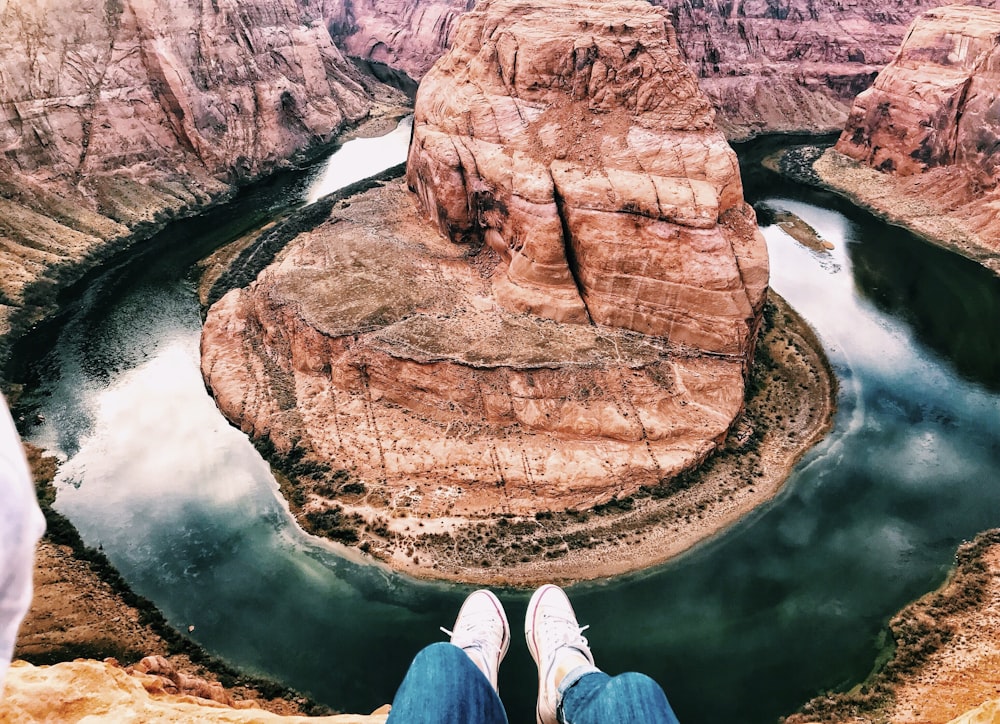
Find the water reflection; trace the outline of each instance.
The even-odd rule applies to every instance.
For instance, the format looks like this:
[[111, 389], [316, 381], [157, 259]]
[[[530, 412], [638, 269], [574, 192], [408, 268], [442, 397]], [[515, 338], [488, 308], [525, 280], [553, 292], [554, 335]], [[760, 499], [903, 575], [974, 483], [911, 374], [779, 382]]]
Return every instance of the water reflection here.
[[[841, 382], [835, 429], [800, 465], [782, 495], [728, 532], [666, 567], [625, 578], [576, 586], [570, 592], [602, 666], [613, 672], [641, 669], [663, 682], [684, 724], [726, 721], [771, 723], [820, 689], [857, 681], [876, 657], [876, 639], [888, 615], [941, 580], [959, 541], [1000, 523], [1000, 402], [994, 391], [998, 356], [985, 341], [996, 328], [997, 281], [977, 266], [948, 262], [924, 245], [899, 247], [889, 227], [841, 213], [827, 198], [769, 184], [770, 204], [796, 212], [836, 246], [828, 257], [807, 251], [774, 226], [765, 231], [772, 256], [773, 284], [817, 328]], [[237, 210], [155, 245], [150, 256], [117, 270], [91, 288], [49, 352], [35, 361], [36, 378], [27, 397], [46, 417], [31, 437], [68, 459], [60, 472], [58, 507], [74, 521], [87, 541], [103, 548], [139, 593], [153, 599], [175, 626], [194, 626], [195, 639], [239, 666], [273, 676], [343, 710], [368, 711], [389, 700], [411, 656], [452, 621], [465, 589], [413, 581], [341, 555], [341, 548], [306, 537], [293, 526], [268, 469], [244, 436], [226, 424], [205, 391], [197, 369], [200, 312], [190, 277], [190, 264], [226, 238], [241, 214]], [[534, 707], [534, 668], [523, 645], [513, 645], [501, 672], [501, 688], [513, 721], [530, 721]], [[523, 618], [528, 592], [502, 593], [515, 629]]]
[[369, 138], [359, 138], [348, 141], [319, 169], [305, 194], [305, 203], [310, 204], [331, 193], [401, 163], [406, 157], [412, 130], [413, 120], [412, 116], [407, 116], [401, 120], [393, 131], [381, 137]]
[[[988, 275], [977, 285], [966, 285], [967, 268], [974, 263], [956, 255], [922, 243], [905, 232], [890, 228], [882, 232], [878, 243], [855, 243], [852, 253], [854, 276], [859, 291], [883, 313], [905, 321], [921, 342], [945, 357], [963, 377], [982, 384], [995, 391], [1000, 390], [1000, 355], [995, 354], [994, 331], [1000, 329], [1000, 278]], [[911, 250], [916, 243], [924, 246], [919, 255], [914, 255]]]

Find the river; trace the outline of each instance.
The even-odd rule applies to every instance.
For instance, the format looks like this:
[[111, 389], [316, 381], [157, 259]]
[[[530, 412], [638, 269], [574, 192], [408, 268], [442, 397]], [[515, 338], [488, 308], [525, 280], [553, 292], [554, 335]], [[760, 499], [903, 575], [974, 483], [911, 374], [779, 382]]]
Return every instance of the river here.
[[[764, 229], [772, 258], [772, 285], [816, 328], [841, 383], [834, 431], [802, 460], [779, 497], [724, 533], [667, 565], [631, 576], [573, 586], [570, 593], [600, 665], [610, 672], [638, 669], [661, 681], [684, 724], [726, 721], [770, 724], [823, 689], [859, 682], [876, 659], [885, 622], [898, 608], [942, 582], [959, 542], [1000, 522], [1000, 354], [992, 342], [1000, 323], [1000, 281], [973, 263], [939, 250], [825, 195], [756, 172], [747, 174], [747, 196], [796, 213], [835, 246], [825, 255], [801, 247], [775, 226]], [[266, 465], [243, 434], [227, 424], [206, 392], [198, 370], [200, 316], [194, 264], [212, 250], [301, 202], [344, 155], [305, 175], [282, 175], [246, 192], [231, 204], [169, 227], [137, 254], [100, 274], [73, 300], [53, 333], [28, 340], [24, 409], [42, 416], [28, 437], [62, 457], [57, 504], [91, 545], [100, 545], [136, 591], [154, 601], [170, 622], [229, 663], [293, 686], [338, 709], [365, 713], [389, 701], [413, 654], [451, 624], [467, 587], [411, 581], [298, 531]], [[519, 635], [529, 591], [502, 591], [516, 639], [501, 670], [500, 687], [513, 723], [533, 721], [535, 670]], [[399, 138], [386, 166], [401, 161]]]

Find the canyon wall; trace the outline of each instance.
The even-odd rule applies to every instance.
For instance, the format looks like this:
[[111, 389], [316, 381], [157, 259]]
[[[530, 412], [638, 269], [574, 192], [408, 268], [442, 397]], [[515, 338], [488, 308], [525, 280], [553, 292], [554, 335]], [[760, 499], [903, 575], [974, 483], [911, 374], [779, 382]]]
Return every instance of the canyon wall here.
[[110, 240], [121, 240], [166, 218], [229, 193], [235, 185], [276, 169], [309, 148], [330, 142], [345, 124], [363, 118], [370, 111], [374, 87], [339, 53], [322, 19], [302, 9], [294, 0], [222, 0], [194, 4], [177, 0], [83, 0], [73, 3], [20, 0], [0, 3], [0, 308], [0, 331], [6, 331], [8, 318], [19, 309], [29, 322], [40, 314], [46, 286], [64, 285], [90, 261], [107, 253]]
[[322, 224], [298, 237], [248, 288], [228, 292], [208, 313], [202, 336], [202, 372], [224, 414], [256, 438], [267, 438], [309, 475], [299, 475], [304, 518], [352, 539], [337, 523], [357, 513], [377, 532], [381, 515], [461, 521], [503, 513], [530, 516], [539, 511], [587, 508], [668, 481], [721, 447], [742, 404], [768, 280], [766, 246], [744, 197], [736, 157], [712, 122], [714, 112], [682, 59], [664, 11], [634, 0], [591, 2], [584, 0], [492, 0], [462, 17], [453, 48], [424, 79], [417, 100], [406, 187], [399, 180], [339, 202]]
[[[719, 112], [718, 124], [730, 138], [743, 138], [760, 132], [841, 130], [853, 97], [869, 85], [880, 69], [893, 58], [909, 23], [922, 10], [944, 4], [943, 0], [861, 0], [850, 3], [827, 3], [805, 0], [655, 0], [669, 12], [684, 56], [699, 78], [700, 85]], [[338, 43], [349, 55], [377, 59], [420, 79], [453, 38], [456, 18], [472, 5], [465, 0], [322, 0], [323, 12]], [[996, 7], [996, 0], [974, 0], [968, 4]]]
[[[850, 192], [858, 201], [908, 225], [931, 238], [955, 247], [1000, 273], [1000, 101], [1000, 9], [952, 6], [928, 11], [915, 20], [895, 59], [881, 72], [872, 87], [857, 97], [839, 142], [815, 166], [825, 181]], [[843, 157], [859, 162], [852, 166]]]
[[857, 97], [836, 150], [883, 171], [905, 176], [951, 165], [962, 167], [972, 183], [983, 188], [994, 188], [1000, 181], [1000, 48], [1000, 10], [953, 6], [925, 12], [915, 21], [893, 62], [878, 75], [873, 86]]

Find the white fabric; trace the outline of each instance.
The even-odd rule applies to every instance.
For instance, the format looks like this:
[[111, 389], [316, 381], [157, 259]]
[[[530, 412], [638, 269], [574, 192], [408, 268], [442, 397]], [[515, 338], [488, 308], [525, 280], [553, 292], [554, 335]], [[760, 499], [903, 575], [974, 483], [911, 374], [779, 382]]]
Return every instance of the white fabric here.
[[44, 531], [44, 520], [36, 499], [34, 488], [20, 439], [4, 399], [0, 397], [0, 493], [0, 693], [9, 666], [18, 629], [32, 599], [32, 576], [35, 546]]

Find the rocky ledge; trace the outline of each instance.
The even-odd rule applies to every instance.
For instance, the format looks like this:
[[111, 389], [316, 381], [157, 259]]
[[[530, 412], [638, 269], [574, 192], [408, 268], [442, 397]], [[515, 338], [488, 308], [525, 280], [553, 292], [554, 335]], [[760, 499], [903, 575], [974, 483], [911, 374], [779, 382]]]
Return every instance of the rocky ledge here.
[[922, 235], [955, 248], [1000, 273], [1000, 101], [1000, 10], [963, 6], [952, 6], [924, 12], [913, 24], [896, 58], [877, 78], [873, 87], [858, 96], [836, 148], [814, 164], [821, 180], [851, 195], [854, 200], [910, 227]]
[[21, 724], [88, 721], [128, 721], [179, 724], [223, 723], [228, 724], [385, 724], [388, 707], [371, 715], [339, 715], [312, 717], [276, 714], [253, 706], [236, 706], [227, 701], [221, 685], [210, 691], [196, 690], [180, 694], [176, 693], [175, 681], [181, 678], [159, 657], [150, 657], [134, 666], [121, 667], [113, 660], [100, 661], [80, 659], [48, 666], [36, 666], [16, 660], [9, 670], [0, 709], [0, 721]]
[[1000, 693], [996, 681], [997, 668], [1000, 663], [1000, 530], [990, 530], [958, 548], [954, 572], [942, 587], [906, 607], [889, 621], [889, 631], [894, 641], [893, 652], [867, 681], [848, 692], [821, 696], [806, 704], [800, 712], [785, 719], [786, 724], [852, 724], [858, 722], [890, 722], [897, 724], [1000, 724]]
[[190, 212], [232, 192], [237, 185], [287, 164], [290, 158], [330, 143], [344, 126], [365, 117], [373, 107], [373, 93], [389, 101], [395, 96], [362, 76], [334, 45], [324, 22], [291, 0], [229, 0], [204, 4], [167, 0], [148, 2], [87, 0], [73, 3], [0, 2], [0, 269], [0, 333], [6, 333], [12, 321], [18, 332], [51, 310], [55, 290], [79, 278], [84, 271], [172, 216]]
[[321, 225], [301, 235], [247, 288], [227, 293], [208, 313], [202, 337], [202, 372], [225, 416], [289, 460], [295, 475], [313, 482], [290, 496], [314, 531], [355, 543], [358, 516], [373, 530], [389, 530], [385, 516], [416, 516], [425, 532], [447, 533], [458, 521], [502, 515], [525, 516], [605, 504], [671, 480], [720, 449], [740, 411], [768, 284], [766, 248], [743, 196], [736, 157], [712, 123], [713, 112], [682, 60], [664, 12], [640, 2], [494, 0], [463, 17], [453, 49], [426, 78], [418, 95], [407, 179], [415, 194], [396, 181], [341, 202]]

